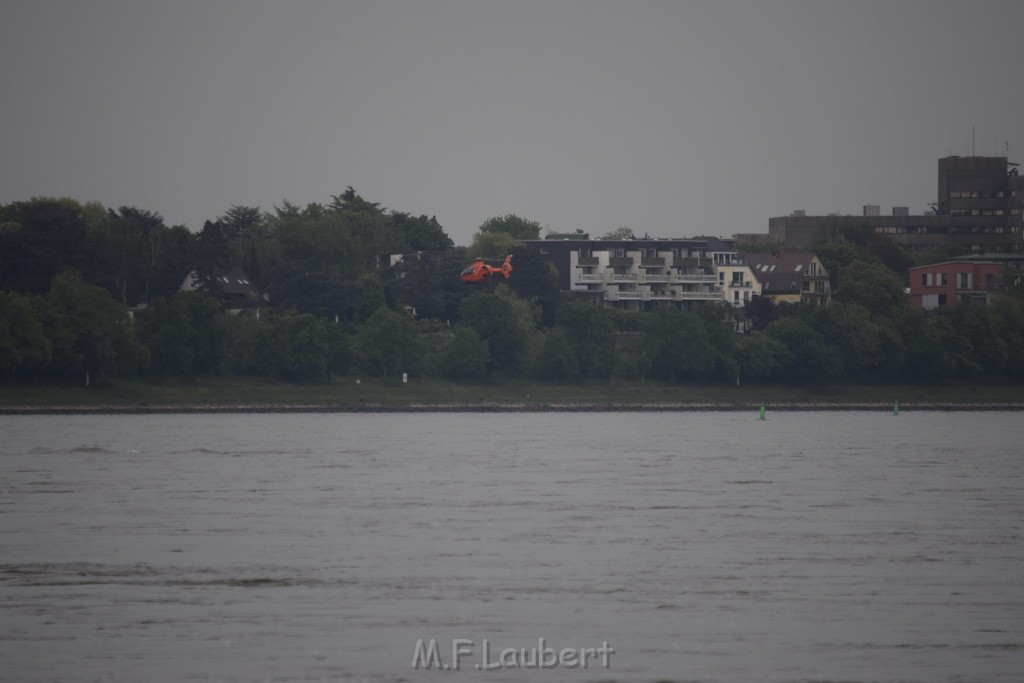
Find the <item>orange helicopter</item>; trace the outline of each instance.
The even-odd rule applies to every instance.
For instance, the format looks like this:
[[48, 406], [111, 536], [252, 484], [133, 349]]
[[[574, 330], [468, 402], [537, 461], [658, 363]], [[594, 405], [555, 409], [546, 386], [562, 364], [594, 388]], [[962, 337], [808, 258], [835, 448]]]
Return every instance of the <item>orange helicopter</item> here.
[[[494, 266], [487, 264], [485, 259], [479, 257], [475, 259], [474, 263], [462, 271], [461, 278], [464, 282], [477, 283], [482, 282], [493, 274], [500, 274], [507, 280], [512, 272], [512, 267], [511, 262], [512, 256], [508, 255], [501, 266]], [[498, 259], [491, 259], [490, 260], [495, 261]]]

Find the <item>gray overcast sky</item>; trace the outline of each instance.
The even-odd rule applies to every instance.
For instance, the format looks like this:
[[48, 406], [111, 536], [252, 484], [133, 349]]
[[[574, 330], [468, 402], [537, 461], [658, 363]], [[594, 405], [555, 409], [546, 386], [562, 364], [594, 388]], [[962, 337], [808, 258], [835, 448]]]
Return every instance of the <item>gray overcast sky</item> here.
[[286, 199], [294, 203], [326, 202], [349, 186], [389, 209], [436, 216], [456, 244], [466, 244], [485, 218], [512, 212], [561, 232], [582, 228], [596, 236], [623, 224], [658, 237], [767, 231], [768, 218], [792, 212], [860, 214], [862, 204], [906, 205], [919, 214], [935, 199], [937, 158], [957, 154], [977, 153], [1024, 161], [1020, 44], [1024, 1], [670, 2], [579, 0], [262, 1], [250, 0], [6, 1], [1, 12], [4, 28], [0, 43], [1, 203], [45, 195], [144, 208], [195, 230], [236, 204], [271, 209]]

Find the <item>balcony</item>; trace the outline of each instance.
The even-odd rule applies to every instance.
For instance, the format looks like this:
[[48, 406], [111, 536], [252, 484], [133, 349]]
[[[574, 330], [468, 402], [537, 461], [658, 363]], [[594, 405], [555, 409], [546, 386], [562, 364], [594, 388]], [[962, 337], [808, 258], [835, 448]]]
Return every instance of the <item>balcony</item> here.
[[664, 267], [665, 263], [665, 257], [641, 257], [641, 267]]
[[722, 300], [722, 293], [713, 291], [680, 291], [678, 294], [678, 300]]
[[634, 257], [624, 257], [614, 256], [609, 258], [609, 266], [613, 268], [632, 268], [634, 264]]
[[671, 280], [673, 282], [692, 284], [718, 284], [719, 281], [717, 275], [678, 273], [674, 273]]
[[598, 257], [588, 256], [577, 256], [577, 266], [599, 266], [599, 261]]

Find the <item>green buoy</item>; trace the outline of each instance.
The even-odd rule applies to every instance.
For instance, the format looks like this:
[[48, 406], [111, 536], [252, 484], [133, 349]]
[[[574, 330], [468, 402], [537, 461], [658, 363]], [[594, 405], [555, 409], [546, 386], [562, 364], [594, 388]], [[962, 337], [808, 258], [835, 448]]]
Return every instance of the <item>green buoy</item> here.
[[899, 406], [898, 401], [894, 401], [893, 414], [895, 415], [899, 415]]
[[762, 404], [760, 404], [759, 415], [759, 420], [765, 420], [765, 406], [762, 402]]

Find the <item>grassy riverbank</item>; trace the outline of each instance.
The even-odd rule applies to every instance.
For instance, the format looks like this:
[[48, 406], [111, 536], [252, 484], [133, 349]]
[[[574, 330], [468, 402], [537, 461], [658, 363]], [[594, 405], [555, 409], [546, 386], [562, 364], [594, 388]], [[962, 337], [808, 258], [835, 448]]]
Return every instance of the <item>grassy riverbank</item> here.
[[867, 385], [824, 387], [697, 385], [674, 385], [656, 382], [609, 382], [561, 385], [516, 381], [495, 384], [413, 380], [406, 384], [369, 379], [341, 378], [330, 384], [291, 384], [239, 378], [211, 377], [185, 381], [146, 382], [134, 381], [115, 381], [96, 386], [0, 386], [0, 411], [61, 407], [88, 409], [167, 409], [177, 407], [192, 409], [236, 407], [255, 410], [291, 408], [314, 409], [392, 410], [411, 407], [416, 409], [474, 407], [493, 409], [552, 409], [564, 406], [580, 409], [603, 406], [648, 408], [743, 408], [764, 403], [778, 407], [885, 406], [899, 400], [901, 407], [979, 407], [1002, 405], [1024, 409], [1024, 386], [1008, 384], [966, 384], [935, 386], [889, 385]]

